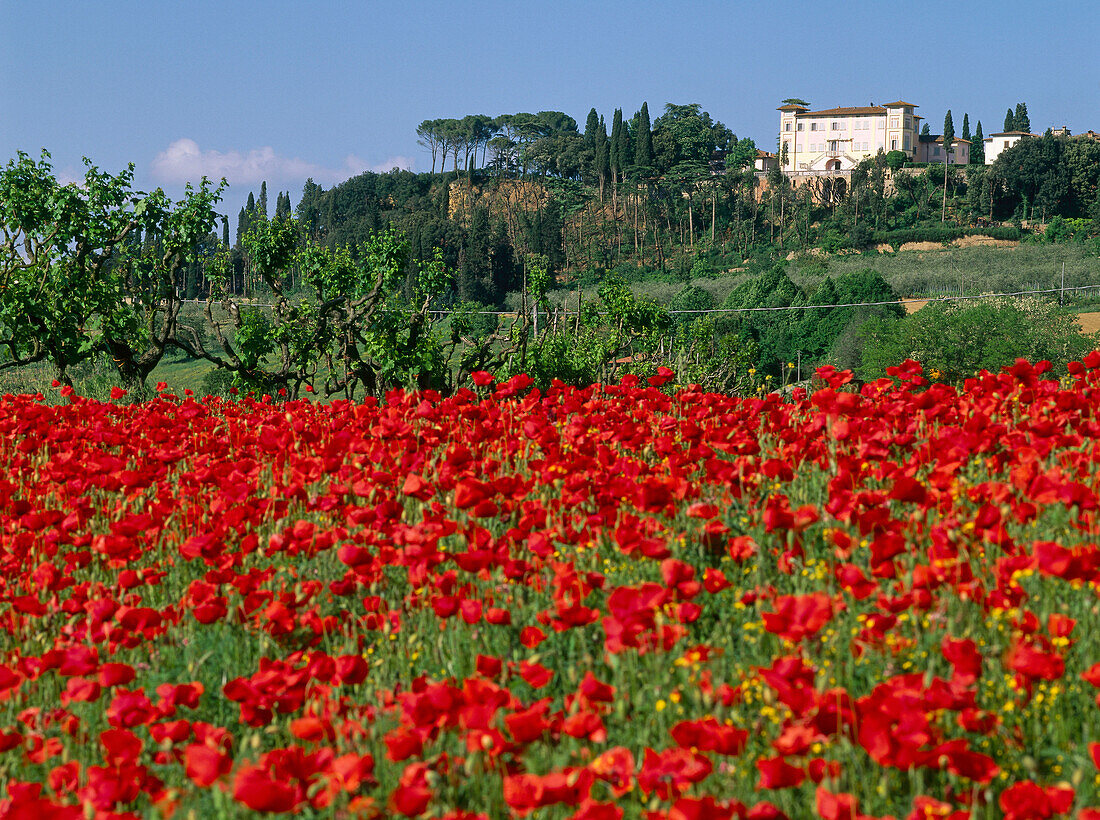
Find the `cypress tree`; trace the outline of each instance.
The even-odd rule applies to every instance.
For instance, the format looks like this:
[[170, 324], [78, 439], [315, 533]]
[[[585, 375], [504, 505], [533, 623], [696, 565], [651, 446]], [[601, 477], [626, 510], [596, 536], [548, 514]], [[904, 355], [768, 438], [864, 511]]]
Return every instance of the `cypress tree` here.
[[236, 246], [240, 247], [243, 237], [247, 231], [248, 215], [245, 207], [242, 207], [239, 211], [236, 234]]
[[222, 215], [221, 219], [222, 225], [222, 244], [227, 249], [230, 247], [229, 242], [229, 235], [230, 237], [228, 219], [226, 215]]
[[584, 132], [584, 143], [586, 148], [595, 152], [597, 145], [597, 131], [599, 124], [599, 117], [594, 106], [588, 114]]
[[930, 127], [927, 121], [923, 125], [921, 132], [921, 136], [930, 136]]
[[609, 154], [609, 160], [613, 183], [620, 176], [624, 163], [622, 154], [623, 136], [623, 127], [622, 110], [617, 108], [614, 113], [612, 130], [610, 139]]
[[609, 154], [609, 143], [604, 120], [602, 115], [599, 119], [596, 135], [595, 162], [595, 174], [598, 180], [601, 201], [603, 200], [605, 183], [610, 173]]
[[243, 212], [245, 217], [239, 222], [238, 231], [238, 239], [243, 238], [250, 230], [256, 218], [257, 210], [256, 201], [252, 192], [250, 192]]
[[951, 110], [949, 108], [945, 116], [943, 133], [942, 137], [945, 151], [950, 150], [955, 139], [955, 135]]
[[281, 192], [278, 194], [275, 215], [275, 220], [289, 220], [291, 217], [291, 208], [289, 192], [285, 193]]
[[303, 187], [302, 195], [297, 208], [298, 218], [305, 228], [307, 236], [313, 236], [319, 213], [320, 199], [324, 190], [314, 182], [312, 178], [308, 178]]
[[651, 169], [653, 165], [653, 154], [651, 124], [647, 103], [643, 102], [642, 106], [636, 118], [637, 126], [635, 137], [634, 165], [642, 169]]
[[1005, 117], [1003, 132], [1009, 132], [1015, 130], [1015, 117], [1011, 108], [1008, 108], [1006, 114], [1006, 119]]
[[619, 149], [620, 163], [620, 174], [625, 180], [625, 174], [626, 168], [630, 165], [633, 156], [632, 145], [632, 139], [629, 122], [624, 119], [620, 131]]
[[983, 165], [985, 161], [984, 148], [984, 136], [981, 121], [979, 120], [975, 130], [972, 147], [970, 154], [970, 164]]
[[964, 113], [964, 117], [963, 121], [962, 128], [961, 138], [965, 140], [970, 141], [971, 139], [971, 135], [968, 117], [968, 113]]
[[597, 156], [598, 142], [597, 133], [600, 119], [594, 107], [589, 112], [585, 126], [583, 138], [583, 147], [584, 145], [582, 177], [587, 185], [595, 184], [598, 180]]
[[1031, 129], [1030, 122], [1027, 110], [1026, 103], [1020, 102], [1017, 104], [1014, 116], [1014, 130], [1023, 132], [1030, 133]]
[[266, 181], [262, 181], [259, 198], [256, 203], [257, 210], [265, 217], [268, 217], [268, 210], [267, 205], [268, 201]]

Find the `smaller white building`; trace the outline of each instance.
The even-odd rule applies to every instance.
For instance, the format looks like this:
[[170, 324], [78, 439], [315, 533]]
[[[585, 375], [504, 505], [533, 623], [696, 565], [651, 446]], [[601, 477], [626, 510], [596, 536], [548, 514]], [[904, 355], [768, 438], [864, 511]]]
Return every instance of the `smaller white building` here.
[[1024, 138], [1039, 136], [1028, 132], [1016, 131], [996, 133], [984, 138], [984, 147], [985, 165], [992, 165], [1001, 152], [1014, 145]]

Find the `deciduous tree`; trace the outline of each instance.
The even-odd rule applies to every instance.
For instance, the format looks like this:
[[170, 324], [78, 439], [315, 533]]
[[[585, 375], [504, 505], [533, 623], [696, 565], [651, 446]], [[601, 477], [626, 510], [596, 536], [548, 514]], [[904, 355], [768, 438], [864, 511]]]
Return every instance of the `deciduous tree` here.
[[[133, 165], [117, 174], [102, 172], [87, 159], [83, 183], [62, 185], [56, 179], [46, 151], [37, 162], [21, 152], [0, 171], [0, 221], [3, 243], [0, 247], [0, 345], [7, 350], [0, 369], [48, 359], [56, 367], [59, 380], [69, 382], [71, 367], [101, 352], [112, 357], [121, 385], [141, 393], [145, 378], [175, 338], [186, 269], [195, 261], [199, 246], [209, 238], [218, 218], [213, 209], [225, 185], [215, 188], [204, 178], [197, 190], [188, 185], [183, 200], [175, 204], [159, 189], [145, 195], [132, 189]], [[143, 243], [128, 241], [140, 231], [153, 240]]]

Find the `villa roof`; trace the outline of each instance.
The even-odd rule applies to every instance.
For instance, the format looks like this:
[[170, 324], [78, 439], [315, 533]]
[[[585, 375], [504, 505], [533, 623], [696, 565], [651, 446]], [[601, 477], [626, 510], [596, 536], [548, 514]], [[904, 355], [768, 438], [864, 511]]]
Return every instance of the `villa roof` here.
[[887, 110], [881, 106], [869, 106], [865, 107], [840, 107], [815, 111], [802, 111], [799, 115], [806, 116], [835, 116], [885, 114]]
[[1005, 132], [1000, 132], [992, 134], [986, 136], [985, 139], [1001, 136], [1027, 136], [1032, 137], [1039, 136], [1030, 132], [1016, 131], [1007, 131]]
[[[922, 134], [918, 136], [920, 142], [932, 142], [943, 143], [943, 135]], [[952, 143], [962, 143], [971, 144], [971, 141], [959, 137], [955, 137]]]
[[895, 101], [897, 102], [886, 103], [885, 106], [890, 107], [908, 106], [915, 108], [920, 106], [908, 102], [902, 101]]

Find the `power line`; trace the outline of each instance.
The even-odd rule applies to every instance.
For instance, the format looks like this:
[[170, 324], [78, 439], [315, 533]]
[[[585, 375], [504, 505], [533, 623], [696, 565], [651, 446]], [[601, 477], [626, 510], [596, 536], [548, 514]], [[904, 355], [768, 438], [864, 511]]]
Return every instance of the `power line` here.
[[[1100, 284], [1046, 289], [1026, 290], [975, 295], [941, 296], [924, 298], [920, 297], [872, 302], [754, 307], [701, 309], [679, 309], [666, 311], [670, 315], [696, 315], [822, 309], [857, 307], [870, 307], [919, 303], [929, 303], [987, 299], [1058, 293], [1096, 289], [1100, 292]], [[470, 312], [471, 315], [517, 316], [520, 311], [500, 311], [480, 310]], [[274, 304], [248, 302], [250, 303], [238, 303], [237, 307], [258, 307], [275, 308]], [[449, 316], [460, 312], [452, 310], [428, 310], [431, 315]], [[207, 304], [206, 300], [181, 300], [182, 303]], [[605, 311], [596, 315], [607, 315]]]

